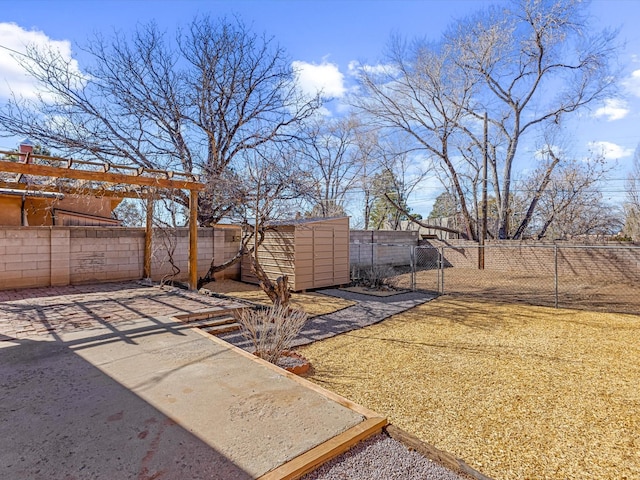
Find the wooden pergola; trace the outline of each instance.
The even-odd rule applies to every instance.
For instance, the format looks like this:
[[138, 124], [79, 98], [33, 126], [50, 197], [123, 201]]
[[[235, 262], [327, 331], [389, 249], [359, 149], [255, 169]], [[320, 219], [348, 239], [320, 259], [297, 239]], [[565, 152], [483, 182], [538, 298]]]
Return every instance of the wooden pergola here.
[[[151, 242], [152, 238], [153, 192], [160, 189], [171, 190], [189, 190], [189, 284], [191, 289], [197, 289], [197, 230], [198, 192], [206, 188], [193, 174], [91, 161], [71, 159], [11, 151], [0, 151], [0, 154], [17, 157], [20, 161], [0, 160], [0, 172], [17, 174], [17, 178], [10, 180], [0, 180], [0, 187], [26, 191], [33, 190], [83, 195], [108, 195], [115, 198], [147, 198], [147, 203], [143, 273], [145, 278], [151, 277]], [[70, 185], [55, 186], [49, 185], [29, 185], [19, 180], [25, 175], [70, 180], [83, 180], [90, 183], [87, 188]], [[116, 189], [112, 187], [123, 185], [127, 188]]]

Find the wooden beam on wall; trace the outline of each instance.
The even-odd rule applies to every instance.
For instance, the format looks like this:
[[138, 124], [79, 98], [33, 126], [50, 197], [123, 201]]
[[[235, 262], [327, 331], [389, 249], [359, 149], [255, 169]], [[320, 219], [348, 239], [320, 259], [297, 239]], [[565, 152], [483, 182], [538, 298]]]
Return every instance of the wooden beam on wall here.
[[118, 173], [113, 173], [101, 171], [83, 170], [76, 170], [68, 168], [56, 167], [45, 165], [28, 164], [3, 160], [0, 160], [0, 171], [27, 175], [44, 176], [59, 178], [68, 178], [112, 183], [176, 189], [188, 189], [192, 191], [196, 191], [204, 189], [204, 184], [198, 182], [187, 180], [178, 180], [169, 178], [137, 176]]

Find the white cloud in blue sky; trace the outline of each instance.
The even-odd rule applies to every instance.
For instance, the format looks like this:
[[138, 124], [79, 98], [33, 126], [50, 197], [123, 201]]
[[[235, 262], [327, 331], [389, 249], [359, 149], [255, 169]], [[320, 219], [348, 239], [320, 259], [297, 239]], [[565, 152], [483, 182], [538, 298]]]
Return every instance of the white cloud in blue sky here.
[[630, 75], [621, 82], [626, 91], [635, 96], [640, 98], [640, 69], [632, 71]]
[[594, 113], [594, 117], [605, 117], [609, 121], [613, 121], [622, 119], [626, 117], [630, 111], [628, 107], [628, 103], [626, 101], [619, 99], [607, 99], [602, 107], [598, 108]]
[[35, 81], [27, 75], [17, 59], [25, 52], [28, 45], [33, 45], [43, 48], [51, 48], [58, 51], [62, 59], [69, 62], [71, 68], [77, 72], [82, 79], [76, 60], [72, 60], [71, 42], [64, 40], [59, 41], [50, 39], [45, 33], [35, 30], [26, 30], [13, 23], [0, 23], [0, 45], [4, 48], [0, 48], [0, 70], [2, 74], [0, 78], [0, 98], [7, 98], [13, 93], [19, 97], [34, 98], [39, 92]]
[[617, 160], [623, 158], [632, 156], [634, 153], [634, 149], [630, 148], [625, 148], [617, 144], [605, 141], [595, 141], [588, 143], [588, 147], [594, 152], [598, 154], [602, 154], [606, 160]]
[[302, 61], [294, 61], [292, 64], [294, 69], [297, 73], [297, 80], [300, 87], [304, 93], [312, 96], [321, 91], [323, 98], [340, 98], [344, 96], [346, 92], [346, 88], [344, 82], [344, 76], [340, 71], [338, 65], [327, 62], [323, 62], [319, 64], [310, 63]]

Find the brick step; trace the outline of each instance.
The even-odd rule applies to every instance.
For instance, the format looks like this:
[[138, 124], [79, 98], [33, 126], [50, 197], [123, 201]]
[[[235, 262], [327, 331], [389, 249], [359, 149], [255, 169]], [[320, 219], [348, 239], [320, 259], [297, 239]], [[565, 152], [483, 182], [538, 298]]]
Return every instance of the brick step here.
[[230, 332], [239, 330], [242, 327], [239, 323], [235, 322], [233, 323], [229, 323], [203, 327], [199, 327], [203, 330], [208, 333], [213, 335], [217, 335]]

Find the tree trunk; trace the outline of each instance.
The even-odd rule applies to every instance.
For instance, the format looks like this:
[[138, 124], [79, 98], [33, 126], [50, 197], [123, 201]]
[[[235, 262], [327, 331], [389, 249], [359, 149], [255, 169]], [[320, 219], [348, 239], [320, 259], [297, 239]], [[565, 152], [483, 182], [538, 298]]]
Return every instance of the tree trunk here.
[[[553, 170], [560, 160], [560, 159], [551, 153], [553, 160], [545, 172], [543, 179], [532, 200], [525, 216], [518, 228], [513, 236], [513, 239], [520, 239], [530, 222], [536, 207], [541, 197], [550, 181]], [[548, 225], [544, 229], [545, 233]]]
[[[247, 248], [249, 241], [253, 238], [253, 234], [249, 234], [242, 241], [238, 252], [230, 259], [218, 265], [213, 264], [215, 259], [212, 259], [207, 273], [202, 277], [198, 279], [197, 286], [198, 289], [202, 288], [206, 283], [215, 281], [215, 273], [223, 271], [241, 261], [244, 255], [251, 255], [255, 247]], [[261, 245], [264, 239], [264, 231], [259, 231], [257, 246]]]
[[252, 270], [258, 279], [260, 286], [270, 299], [274, 305], [288, 306], [290, 299], [290, 291], [288, 287], [288, 275], [283, 275], [277, 278], [275, 282], [271, 281], [258, 262], [252, 256]]

